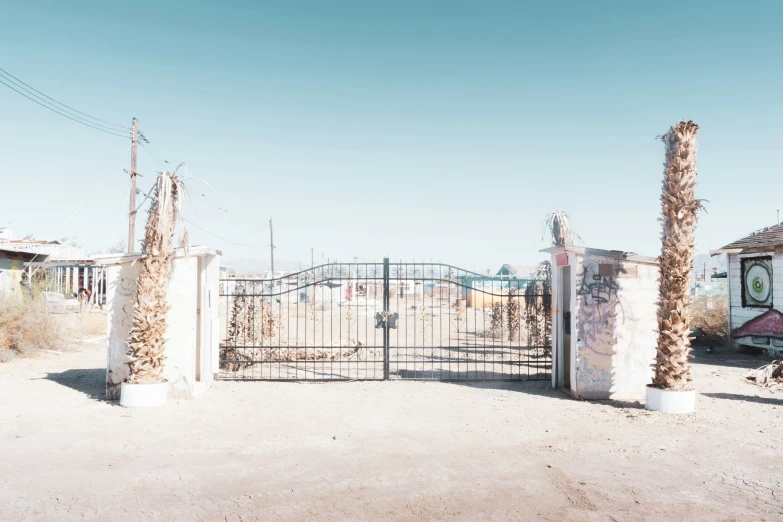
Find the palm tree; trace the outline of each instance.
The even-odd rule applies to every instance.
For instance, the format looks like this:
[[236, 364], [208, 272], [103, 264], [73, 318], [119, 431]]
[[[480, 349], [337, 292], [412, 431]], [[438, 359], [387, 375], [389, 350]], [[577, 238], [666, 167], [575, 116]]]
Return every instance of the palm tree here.
[[[145, 230], [145, 236], [142, 244], [140, 264], [137, 280], [137, 294], [134, 306], [133, 320], [129, 336], [129, 353], [126, 360], [131, 372], [126, 382], [140, 384], [150, 384], [164, 382], [163, 371], [165, 335], [167, 324], [167, 294], [169, 279], [172, 269], [174, 246], [173, 242], [177, 219], [180, 215], [183, 186], [177, 176], [168, 172], [161, 172], [157, 178]], [[187, 237], [183, 231], [182, 238], [185, 248]]]
[[692, 379], [689, 362], [691, 349], [689, 336], [691, 332], [688, 310], [690, 304], [689, 291], [689, 278], [693, 267], [694, 235], [698, 211], [703, 209], [702, 201], [694, 198], [696, 184], [696, 159], [698, 127], [694, 122], [683, 120], [661, 137], [666, 149], [664, 178], [662, 186], [662, 252], [659, 259], [660, 265], [657, 351], [653, 386], [663, 390], [682, 391], [689, 390]]
[[544, 222], [544, 227], [549, 230], [553, 246], [561, 246], [572, 245], [577, 241], [582, 242], [582, 238], [576, 233], [571, 224], [570, 217], [563, 211], [556, 211], [548, 215]]

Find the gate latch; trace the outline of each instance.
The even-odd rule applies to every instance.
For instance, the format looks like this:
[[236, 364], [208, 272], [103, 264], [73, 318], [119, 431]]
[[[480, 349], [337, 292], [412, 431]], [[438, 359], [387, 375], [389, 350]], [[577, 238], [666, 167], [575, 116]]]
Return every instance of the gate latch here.
[[390, 313], [385, 311], [383, 312], [376, 312], [375, 317], [376, 323], [374, 328], [379, 329], [384, 328], [384, 324], [388, 322], [388, 327], [391, 329], [397, 329], [398, 313]]

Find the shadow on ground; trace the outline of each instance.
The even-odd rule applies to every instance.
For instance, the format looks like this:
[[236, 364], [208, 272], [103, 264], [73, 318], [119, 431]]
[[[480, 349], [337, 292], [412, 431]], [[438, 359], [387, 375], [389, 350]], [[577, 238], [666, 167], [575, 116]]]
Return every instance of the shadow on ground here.
[[102, 400], [105, 398], [106, 384], [106, 368], [94, 368], [92, 369], [71, 369], [57, 373], [49, 373], [44, 379], [49, 380], [77, 391], [83, 393], [89, 397], [98, 400]]
[[755, 369], [770, 363], [776, 358], [772, 355], [745, 353], [746, 352], [736, 351], [729, 347], [723, 346], [712, 348], [712, 352], [708, 352], [708, 347], [700, 345], [694, 345], [692, 365], [710, 365], [749, 369]]
[[637, 401], [629, 401], [596, 399], [584, 400], [574, 399], [566, 392], [560, 389], [552, 389], [549, 379], [546, 381], [523, 381], [519, 382], [497, 381], [476, 382], [474, 381], [447, 381], [451, 384], [473, 388], [496, 389], [522, 393], [561, 400], [587, 403], [599, 407], [608, 407], [622, 409], [644, 409], [644, 405]]
[[707, 396], [707, 397], [745, 402], [750, 402], [775, 405], [783, 405], [783, 395], [778, 398], [764, 397], [727, 393], [702, 393], [701, 395]]

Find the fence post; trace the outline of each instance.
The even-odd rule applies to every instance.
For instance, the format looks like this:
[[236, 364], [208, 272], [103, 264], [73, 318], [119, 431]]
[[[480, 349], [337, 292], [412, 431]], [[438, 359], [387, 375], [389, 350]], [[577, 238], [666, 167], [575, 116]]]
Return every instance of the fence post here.
[[384, 355], [383, 359], [384, 371], [384, 380], [389, 380], [389, 324], [388, 317], [390, 301], [389, 290], [390, 287], [389, 282], [389, 258], [385, 257], [383, 261], [383, 303], [384, 325], [383, 331], [384, 347]]

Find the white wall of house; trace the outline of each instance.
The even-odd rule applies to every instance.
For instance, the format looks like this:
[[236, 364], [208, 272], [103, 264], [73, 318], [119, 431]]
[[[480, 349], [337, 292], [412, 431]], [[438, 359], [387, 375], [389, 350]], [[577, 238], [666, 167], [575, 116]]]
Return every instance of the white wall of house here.
[[[783, 252], [764, 252], [762, 253], [734, 254], [728, 254], [729, 306], [729, 330], [732, 331], [740, 327], [750, 320], [756, 318], [769, 310], [769, 308], [760, 308], [748, 306], [743, 306], [742, 297], [743, 288], [742, 283], [742, 259], [757, 257], [772, 256], [772, 278], [773, 308], [783, 313]], [[732, 340], [735, 348], [741, 345], [752, 346], [780, 352], [783, 352], [783, 347], [777, 347], [771, 344], [756, 344], [751, 337], [745, 337]]]

